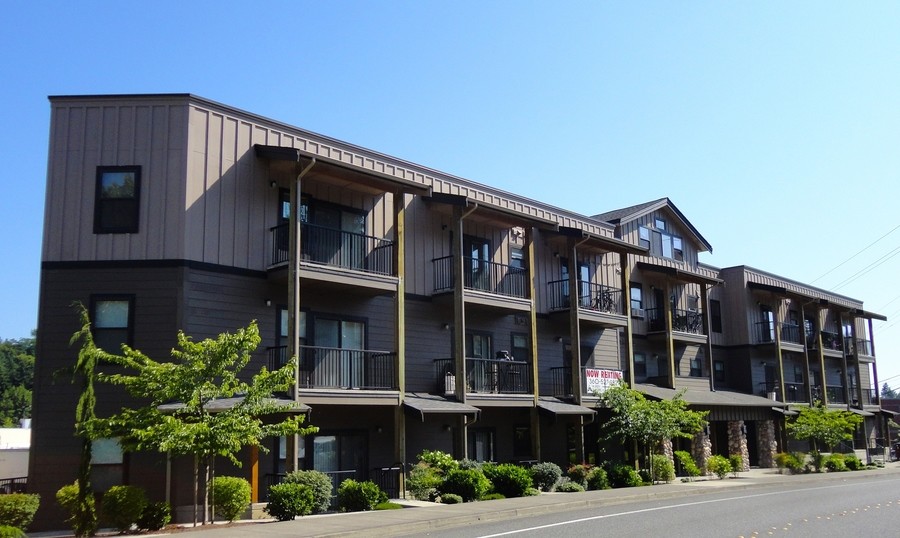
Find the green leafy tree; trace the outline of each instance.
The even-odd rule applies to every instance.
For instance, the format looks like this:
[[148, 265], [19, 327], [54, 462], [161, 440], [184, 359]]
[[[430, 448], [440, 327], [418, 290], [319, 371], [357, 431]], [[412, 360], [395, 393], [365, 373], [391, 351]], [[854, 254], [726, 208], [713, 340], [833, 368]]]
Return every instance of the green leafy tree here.
[[0, 340], [0, 426], [9, 427], [17, 425], [21, 419], [31, 417], [31, 393], [33, 385], [34, 368], [35, 338]]
[[891, 388], [888, 383], [884, 382], [882, 386], [881, 391], [881, 397], [887, 399], [894, 399], [898, 398], [898, 391]]
[[864, 419], [859, 415], [848, 411], [827, 409], [820, 401], [809, 407], [798, 409], [798, 415], [786, 423], [787, 433], [795, 439], [812, 442], [814, 451], [818, 451], [820, 446], [830, 449], [842, 441], [852, 440], [854, 432]]
[[601, 404], [612, 411], [612, 417], [605, 426], [604, 437], [608, 439], [627, 438], [644, 445], [646, 457], [645, 467], [652, 469], [650, 462], [656, 446], [666, 439], [690, 438], [706, 425], [706, 411], [701, 412], [689, 410], [680, 392], [671, 400], [649, 400], [640, 392], [629, 388], [623, 382], [608, 389], [599, 396]]
[[[314, 426], [302, 427], [304, 417], [298, 414], [280, 415], [280, 420], [272, 420], [272, 415], [281, 414], [293, 407], [272, 398], [273, 393], [287, 390], [293, 383], [296, 358], [278, 370], [270, 371], [263, 367], [246, 381], [241, 374], [260, 342], [257, 324], [253, 321], [248, 327], [197, 342], [179, 331], [171, 362], [158, 362], [127, 346], [123, 346], [121, 356], [112, 357], [111, 361], [123, 367], [127, 373], [99, 374], [102, 381], [123, 387], [138, 400], [147, 403], [143, 407], [123, 408], [121, 412], [108, 418], [96, 421], [96, 431], [104, 437], [118, 437], [123, 448], [129, 451], [147, 450], [194, 456], [194, 522], [197, 523], [198, 495], [202, 467], [204, 484], [210, 484], [214, 457], [225, 457], [238, 466], [242, 465], [235, 455], [244, 447], [253, 445], [266, 452], [261, 441], [266, 437], [313, 434], [318, 430]], [[216, 407], [223, 399], [230, 399], [230, 405]], [[208, 494], [203, 505], [208, 506]]]

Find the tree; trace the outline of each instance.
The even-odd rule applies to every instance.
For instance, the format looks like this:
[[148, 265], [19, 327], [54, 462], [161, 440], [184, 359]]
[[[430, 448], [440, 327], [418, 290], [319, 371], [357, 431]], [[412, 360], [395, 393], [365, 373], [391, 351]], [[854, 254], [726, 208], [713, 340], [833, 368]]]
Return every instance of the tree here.
[[630, 439], [644, 445], [646, 457], [646, 467], [652, 469], [649, 464], [655, 447], [665, 440], [677, 438], [690, 438], [705, 426], [707, 411], [702, 412], [689, 410], [679, 391], [672, 400], [648, 400], [638, 391], [629, 388], [623, 383], [619, 383], [600, 394], [600, 403], [612, 411], [612, 416], [605, 426], [605, 439], [621, 437]]
[[854, 431], [863, 421], [862, 416], [848, 411], [827, 409], [820, 401], [809, 407], [798, 409], [798, 415], [786, 423], [786, 429], [788, 434], [795, 439], [808, 441], [812, 443], [814, 452], [818, 452], [819, 445], [831, 449], [840, 442], [852, 440]]
[[881, 391], [881, 397], [885, 399], [896, 399], [899, 395], [897, 390], [891, 389], [888, 383], [884, 382], [882, 386]]
[[0, 426], [8, 427], [17, 426], [21, 419], [31, 417], [31, 394], [33, 383], [35, 338], [28, 338], [9, 340], [0, 340]]
[[[242, 464], [235, 455], [245, 446], [255, 446], [265, 451], [261, 441], [265, 437], [315, 434], [316, 427], [302, 427], [303, 415], [290, 414], [294, 404], [272, 398], [273, 393], [287, 390], [293, 383], [296, 358], [278, 370], [269, 372], [265, 367], [245, 381], [241, 374], [260, 341], [257, 325], [253, 321], [248, 327], [197, 343], [180, 331], [177, 337], [177, 348], [172, 351], [173, 362], [158, 362], [127, 346], [122, 346], [122, 355], [110, 357], [111, 361], [125, 368], [126, 373], [99, 374], [100, 381], [122, 386], [133, 396], [148, 404], [143, 407], [122, 409], [121, 413], [96, 421], [96, 433], [105, 437], [118, 437], [123, 449], [130, 451], [150, 450], [194, 457], [194, 522], [197, 523], [198, 493], [202, 466], [206, 493], [203, 506], [209, 505], [208, 493], [213, 461], [216, 456], [226, 457], [236, 465]], [[279, 420], [264, 420], [272, 415], [286, 412]]]

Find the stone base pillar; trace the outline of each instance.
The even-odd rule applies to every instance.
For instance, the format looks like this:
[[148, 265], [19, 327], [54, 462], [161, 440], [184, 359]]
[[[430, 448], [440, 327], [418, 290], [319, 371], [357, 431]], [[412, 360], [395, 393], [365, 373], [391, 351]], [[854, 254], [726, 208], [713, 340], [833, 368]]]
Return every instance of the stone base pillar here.
[[759, 454], [759, 466], [763, 468], [775, 468], [776, 464], [775, 457], [778, 450], [777, 440], [774, 421], [771, 420], [757, 421], [758, 452]]
[[708, 432], [704, 429], [693, 437], [691, 451], [692, 457], [703, 474], [706, 474], [706, 469], [707, 463], [712, 454], [712, 444]]
[[742, 460], [743, 468], [738, 471], [749, 471], [749, 451], [748, 451], [746, 435], [743, 430], [745, 426], [744, 421], [728, 421], [728, 446], [729, 454], [741, 454]]

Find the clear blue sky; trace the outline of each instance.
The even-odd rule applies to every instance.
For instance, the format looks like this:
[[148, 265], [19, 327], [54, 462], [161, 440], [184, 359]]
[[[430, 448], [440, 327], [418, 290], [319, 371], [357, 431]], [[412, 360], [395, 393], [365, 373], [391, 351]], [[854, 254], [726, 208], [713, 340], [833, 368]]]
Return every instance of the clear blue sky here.
[[585, 214], [594, 214], [668, 195], [715, 248], [703, 261], [721, 267], [744, 264], [850, 295], [891, 319], [875, 326], [880, 378], [900, 387], [900, 287], [898, 283], [900, 163], [900, 2], [529, 2], [525, 1], [381, 2], [173, 2], [149, 2], [7, 2], [0, 25], [2, 120], [0, 139], [6, 188], [0, 203], [0, 243], [5, 254], [0, 269], [0, 338], [28, 337], [36, 322], [49, 114], [48, 95], [118, 93], [188, 92]]

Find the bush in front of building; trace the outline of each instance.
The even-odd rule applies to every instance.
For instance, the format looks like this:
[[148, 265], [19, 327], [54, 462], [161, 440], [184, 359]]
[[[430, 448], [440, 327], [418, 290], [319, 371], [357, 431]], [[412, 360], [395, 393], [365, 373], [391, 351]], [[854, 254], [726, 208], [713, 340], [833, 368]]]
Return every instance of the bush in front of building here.
[[651, 458], [652, 477], [654, 481], [668, 483], [674, 480], [675, 474], [674, 463], [664, 454], [654, 454]]
[[101, 503], [103, 520], [115, 527], [122, 533], [127, 533], [136, 525], [148, 503], [144, 490], [140, 487], [127, 485], [119, 485], [111, 487], [103, 496]]
[[576, 464], [569, 466], [565, 475], [572, 481], [577, 483], [583, 487], [586, 487], [586, 479], [593, 466], [586, 464]]
[[451, 493], [447, 493], [440, 496], [440, 502], [443, 504], [458, 504], [464, 502], [462, 497], [459, 495]]
[[587, 490], [602, 490], [611, 488], [606, 470], [601, 467], [593, 467], [588, 473], [585, 479]]
[[715, 475], [720, 479], [724, 479], [728, 473], [732, 471], [732, 467], [730, 461], [725, 457], [721, 455], [712, 455], [707, 462], [707, 471]]
[[459, 468], [459, 462], [453, 458], [453, 456], [444, 452], [436, 450], [424, 450], [418, 457], [419, 461], [438, 469], [442, 472], [446, 473], [452, 470]]
[[214, 478], [211, 485], [212, 499], [216, 514], [226, 520], [232, 522], [242, 515], [249, 506], [251, 499], [251, 487], [248, 481], [240, 477], [226, 476], [220, 476]]
[[488, 492], [491, 486], [491, 482], [487, 479], [482, 471], [474, 469], [453, 469], [445, 475], [438, 491], [439, 495], [443, 498], [445, 494], [449, 493], [458, 495], [466, 502], [474, 501], [480, 499], [484, 494]]
[[788, 472], [792, 474], [797, 474], [802, 473], [805, 469], [805, 454], [799, 453], [787, 453], [783, 452], [775, 454], [775, 463], [781, 473]]
[[579, 492], [584, 492], [585, 488], [579, 483], [574, 481], [567, 477], [562, 477], [558, 483], [556, 484], [555, 491], [564, 493]]
[[483, 463], [476, 460], [465, 458], [458, 461], [457, 468], [462, 469], [474, 469], [481, 470], [483, 466]]
[[744, 472], [744, 465], [743, 454], [730, 454], [728, 458], [731, 466], [731, 471], [736, 479], [738, 472]]
[[420, 500], [434, 501], [439, 494], [439, 490], [444, 480], [442, 472], [438, 469], [423, 462], [419, 462], [411, 469], [406, 481], [406, 488], [413, 497]]
[[339, 511], [349, 512], [373, 510], [375, 506], [380, 503], [388, 501], [388, 496], [378, 485], [371, 481], [364, 481], [360, 482], [353, 479], [345, 479], [338, 488], [337, 497]]
[[612, 463], [608, 472], [609, 484], [614, 488], [635, 487], [642, 486], [644, 482], [639, 473], [634, 467], [623, 463]]
[[518, 497], [522, 497], [532, 484], [531, 474], [529, 470], [517, 465], [509, 463], [503, 464], [485, 464], [483, 467], [483, 472], [486, 477], [491, 483], [493, 492], [501, 494], [508, 498]]
[[330, 477], [326, 474], [320, 471], [312, 470], [296, 470], [286, 475], [284, 479], [284, 483], [294, 483], [303, 484], [310, 487], [313, 493], [313, 502], [312, 513], [314, 514], [326, 512], [330, 509], [333, 495], [333, 485]]
[[16, 527], [7, 525], [0, 525], [0, 538], [27, 538], [27, 535], [20, 529]]
[[696, 464], [690, 453], [686, 451], [681, 450], [679, 451], [675, 451], [674, 454], [678, 461], [683, 474], [687, 476], [689, 480], [701, 474], [701, 470]]
[[268, 503], [264, 511], [279, 521], [289, 521], [298, 516], [303, 516], [312, 513], [315, 502], [313, 490], [309, 485], [293, 482], [284, 482], [270, 487], [268, 494]]
[[847, 468], [852, 471], [856, 471], [861, 470], [865, 467], [860, 459], [854, 454], [845, 454], [844, 457], [844, 462]]
[[40, 496], [36, 494], [15, 493], [0, 495], [0, 525], [12, 527], [19, 529], [25, 529], [30, 525], [39, 506], [40, 502]]
[[832, 453], [825, 458], [824, 465], [825, 469], [829, 472], [839, 472], [848, 471], [844, 454], [838, 453]]
[[171, 512], [171, 507], [169, 503], [164, 501], [148, 503], [137, 523], [137, 527], [143, 530], [154, 531], [162, 529], [171, 522], [172, 517]]
[[548, 492], [551, 491], [562, 475], [562, 470], [557, 464], [550, 462], [544, 462], [533, 465], [530, 469], [533, 487], [539, 490]]
[[94, 507], [95, 502], [93, 495], [87, 495], [86, 500], [89, 506], [89, 510], [79, 510], [79, 488], [77, 480], [76, 482], [62, 486], [55, 494], [57, 503], [70, 515], [66, 522], [70, 524], [75, 532], [75, 536], [87, 536], [92, 535], [96, 532], [98, 524]]

